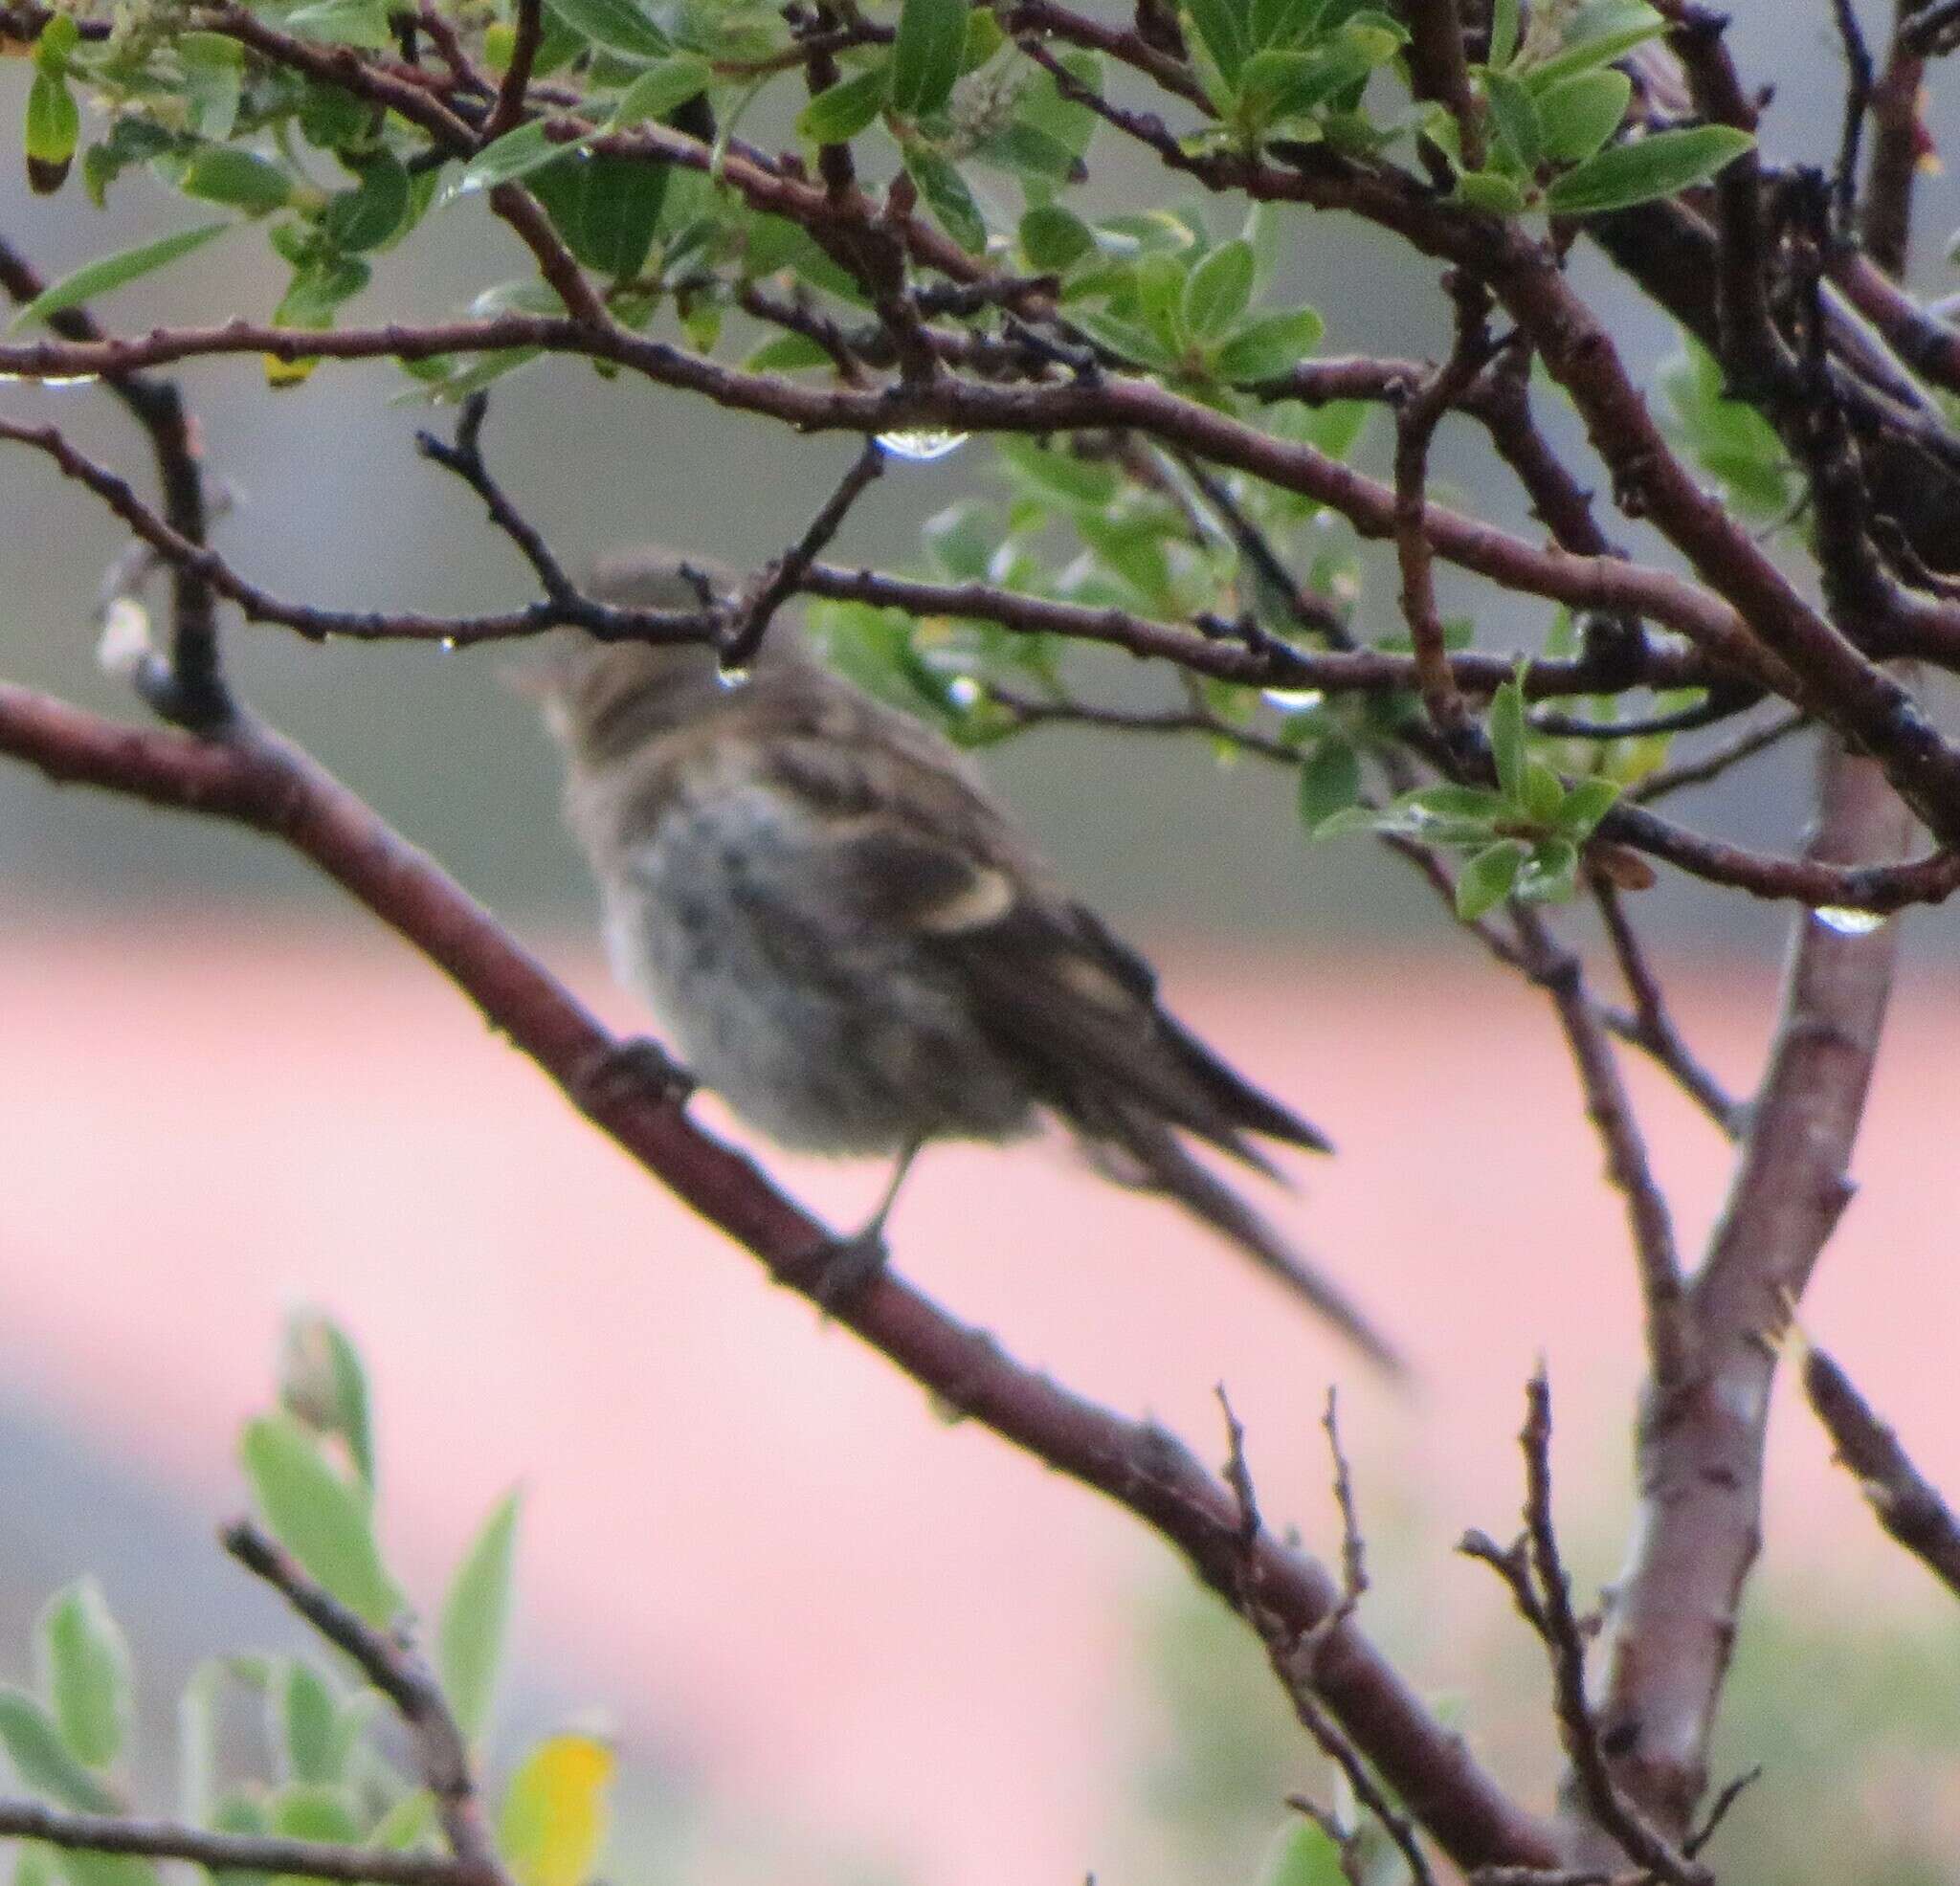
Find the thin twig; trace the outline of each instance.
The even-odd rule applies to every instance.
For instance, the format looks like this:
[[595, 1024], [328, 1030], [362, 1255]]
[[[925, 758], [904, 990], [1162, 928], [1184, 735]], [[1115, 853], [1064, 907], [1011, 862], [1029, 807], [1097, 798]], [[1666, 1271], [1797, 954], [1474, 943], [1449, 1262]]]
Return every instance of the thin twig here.
[[746, 603], [736, 623], [720, 645], [720, 659], [724, 670], [740, 669], [753, 658], [776, 610], [789, 596], [797, 591], [815, 559], [834, 538], [858, 497], [884, 470], [884, 449], [875, 437], [866, 437], [855, 461], [796, 543], [770, 566], [763, 580]]
[[1692, 1322], [1687, 1311], [1685, 1285], [1666, 1199], [1653, 1176], [1638, 1124], [1606, 1033], [1586, 987], [1578, 956], [1557, 943], [1536, 910], [1521, 904], [1514, 909], [1514, 921], [1531, 975], [1550, 995], [1578, 1072], [1587, 1110], [1606, 1153], [1609, 1177], [1624, 1198], [1641, 1291], [1651, 1368], [1664, 1390], [1681, 1382], [1692, 1359]]
[[503, 1875], [449, 1856], [362, 1848], [297, 1838], [232, 1834], [153, 1819], [64, 1810], [35, 1801], [0, 1800], [0, 1837], [36, 1841], [66, 1850], [189, 1861], [219, 1874], [286, 1875], [378, 1886], [499, 1886]]
[[547, 599], [557, 605], [576, 604], [579, 592], [538, 529], [521, 514], [489, 471], [481, 447], [481, 434], [489, 405], [489, 392], [480, 389], [466, 398], [459, 409], [454, 442], [446, 442], [426, 430], [416, 433], [415, 445], [421, 455], [462, 479], [482, 499], [492, 522], [508, 537], [537, 576]]
[[273, 1540], [250, 1521], [236, 1521], [224, 1528], [220, 1539], [228, 1554], [276, 1589], [323, 1637], [349, 1655], [396, 1710], [411, 1737], [422, 1781], [435, 1799], [438, 1815], [453, 1852], [478, 1877], [502, 1886], [513, 1886], [487, 1830], [473, 1775], [467, 1743], [433, 1674], [406, 1642], [376, 1630], [310, 1578]]
[[1342, 1603], [1306, 1632], [1296, 1632], [1261, 1603], [1258, 1590], [1257, 1548], [1265, 1532], [1245, 1449], [1245, 1432], [1221, 1384], [1215, 1391], [1226, 1424], [1229, 1453], [1222, 1475], [1235, 1498], [1236, 1520], [1231, 1540], [1237, 1566], [1234, 1604], [1265, 1642], [1272, 1664], [1303, 1726], [1346, 1778], [1359, 1805], [1379, 1822], [1407, 1862], [1413, 1886], [1437, 1886], [1414, 1827], [1382, 1789], [1364, 1760], [1323, 1703], [1318, 1693], [1321, 1658], [1338, 1631], [1346, 1625], [1366, 1587], [1363, 1548], [1353, 1526], [1351, 1494], [1340, 1491], [1348, 1477], [1329, 1404], [1328, 1431], [1337, 1465], [1337, 1500], [1341, 1507], [1345, 1533], [1343, 1558], [1348, 1573]]
[[1722, 1088], [1687, 1047], [1668, 1011], [1663, 989], [1627, 914], [1621, 895], [1610, 881], [1594, 872], [1590, 884], [1633, 1006], [1634, 1040], [1675, 1078], [1678, 1084], [1729, 1139], [1738, 1137], [1745, 1116], [1744, 1108]]
[[1551, 1413], [1549, 1384], [1541, 1365], [1526, 1386], [1526, 1419], [1519, 1437], [1526, 1463], [1526, 1492], [1525, 1514], [1526, 1546], [1545, 1623], [1544, 1634], [1552, 1669], [1555, 1708], [1568, 1756], [1590, 1815], [1640, 1870], [1674, 1886], [1710, 1886], [1711, 1875], [1660, 1835], [1620, 1792], [1612, 1776], [1586, 1694], [1584, 1633], [1571, 1607], [1570, 1581], [1562, 1562], [1553, 1520], [1550, 1463]]
[[523, 114], [526, 92], [543, 34], [544, 0], [516, 0], [511, 53], [493, 110], [480, 128], [485, 145], [516, 126]]
[[1851, 1473], [1884, 1531], [1927, 1567], [1955, 1595], [1960, 1597], [1960, 1520], [1935, 1487], [1916, 1467], [1891, 1428], [1881, 1419], [1838, 1364], [1822, 1351], [1812, 1347], [1804, 1358], [1803, 1386], [1812, 1408], [1831, 1436], [1838, 1460]]
[[1762, 1764], [1755, 1764], [1733, 1777], [1723, 1786], [1710, 1806], [1700, 1827], [1682, 1841], [1682, 1850], [1690, 1858], [1697, 1857], [1706, 1848], [1739, 1799], [1763, 1777], [1765, 1770]]

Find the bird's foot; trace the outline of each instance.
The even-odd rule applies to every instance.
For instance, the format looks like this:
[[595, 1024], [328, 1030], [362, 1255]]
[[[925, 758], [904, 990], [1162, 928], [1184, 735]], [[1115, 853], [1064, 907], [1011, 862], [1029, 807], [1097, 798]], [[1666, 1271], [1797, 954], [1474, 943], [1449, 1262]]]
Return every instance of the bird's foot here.
[[699, 1085], [696, 1077], [653, 1038], [641, 1036], [612, 1044], [593, 1054], [576, 1076], [575, 1097], [588, 1110], [600, 1110], [640, 1099], [679, 1106], [689, 1098]]
[[827, 1318], [848, 1310], [883, 1272], [890, 1256], [880, 1224], [875, 1223], [851, 1235], [826, 1237], [793, 1261], [787, 1271], [788, 1280], [811, 1297]]

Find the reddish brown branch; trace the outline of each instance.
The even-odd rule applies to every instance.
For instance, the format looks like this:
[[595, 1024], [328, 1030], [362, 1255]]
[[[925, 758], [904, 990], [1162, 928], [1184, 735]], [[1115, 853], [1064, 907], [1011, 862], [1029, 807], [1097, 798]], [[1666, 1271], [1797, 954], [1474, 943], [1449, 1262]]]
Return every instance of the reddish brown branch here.
[[[302, 754], [263, 731], [220, 743], [120, 726], [15, 687], [0, 685], [0, 748], [59, 781], [84, 783], [256, 828], [293, 846], [432, 960], [613, 1140], [693, 1208], [753, 1252], [785, 1285], [810, 1284], [809, 1254], [828, 1233], [746, 1159], [699, 1128], [677, 1108], [587, 1077], [615, 1047], [591, 1017], [455, 884]], [[1120, 1502], [1177, 1546], [1204, 1581], [1229, 1595], [1238, 1578], [1237, 1517], [1232, 1493], [1159, 1426], [1122, 1418], [1012, 1360], [991, 1337], [961, 1323], [889, 1272], [834, 1315], [916, 1380], [1027, 1453]], [[1541, 1824], [1513, 1804], [1349, 1621], [1321, 1643], [1315, 1675], [1318, 1696], [1425, 1828], [1461, 1864], [1555, 1865], [1558, 1852]], [[1313, 1631], [1342, 1603], [1338, 1585], [1314, 1559], [1267, 1534], [1254, 1547], [1253, 1569], [1261, 1604], [1299, 1636]]]
[[[1889, 998], [1897, 926], [1850, 935], [1813, 916], [1798, 918], [1776, 1032], [1764, 1080], [1750, 1111], [1730, 1194], [1690, 1295], [1698, 1367], [1672, 1392], [1649, 1383], [1637, 1439], [1641, 1508], [1630, 1559], [1607, 1603], [1598, 1714], [1618, 1786], [1670, 1837], [1683, 1837], [1705, 1785], [1707, 1739], [1734, 1637], [1739, 1596], [1758, 1547], [1764, 1440], [1775, 1358], [1774, 1343], [1851, 1192], [1846, 1174]], [[1906, 843], [1911, 819], [1876, 766], [1830, 747], [1821, 760], [1817, 827], [1806, 854], [1820, 863], [1895, 857]]]

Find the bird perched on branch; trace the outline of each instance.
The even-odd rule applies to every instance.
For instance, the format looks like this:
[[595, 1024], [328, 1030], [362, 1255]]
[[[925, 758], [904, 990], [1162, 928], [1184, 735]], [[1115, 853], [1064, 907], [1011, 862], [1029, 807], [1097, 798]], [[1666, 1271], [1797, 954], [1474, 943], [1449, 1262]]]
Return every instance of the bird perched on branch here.
[[[820, 665], [789, 621], [777, 621], [745, 676], [724, 676], [707, 645], [605, 644], [567, 630], [532, 681], [568, 759], [567, 815], [601, 887], [610, 957], [618, 976], [653, 1009], [692, 1077], [720, 1094], [738, 1116], [785, 1147], [834, 1155], [895, 1155], [898, 1167], [877, 1213], [861, 1233], [826, 1251], [822, 1290], [851, 1289], [882, 1260], [884, 1219], [914, 1154], [932, 1140], [1013, 1141], [1052, 1115], [1071, 1129], [1098, 1170], [1125, 1186], [1168, 1195], [1224, 1235], [1387, 1367], [1396, 1355], [1343, 1295], [1191, 1152], [1188, 1136], [1272, 1174], [1255, 1138], [1328, 1151], [1320, 1131], [1236, 1073], [1161, 1006], [1151, 966], [1063, 889], [959, 752], [927, 726], [880, 702]], [[699, 610], [709, 584], [726, 599], [730, 578], [660, 552], [642, 550], [602, 565], [592, 592], [615, 604]]]

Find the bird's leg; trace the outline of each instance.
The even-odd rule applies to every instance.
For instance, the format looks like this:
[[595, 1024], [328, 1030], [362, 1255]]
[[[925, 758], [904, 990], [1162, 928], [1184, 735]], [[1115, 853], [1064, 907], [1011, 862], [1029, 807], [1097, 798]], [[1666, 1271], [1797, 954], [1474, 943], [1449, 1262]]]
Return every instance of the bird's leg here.
[[800, 1283], [807, 1276], [810, 1293], [826, 1313], [845, 1307], [880, 1274], [889, 1256], [883, 1231], [898, 1194], [924, 1143], [913, 1141], [902, 1147], [892, 1174], [873, 1214], [859, 1231], [847, 1236], [827, 1238], [798, 1264]]
[[574, 1084], [574, 1097], [583, 1108], [600, 1111], [639, 1098], [680, 1106], [700, 1084], [657, 1041], [644, 1035], [607, 1045], [579, 1069]]

